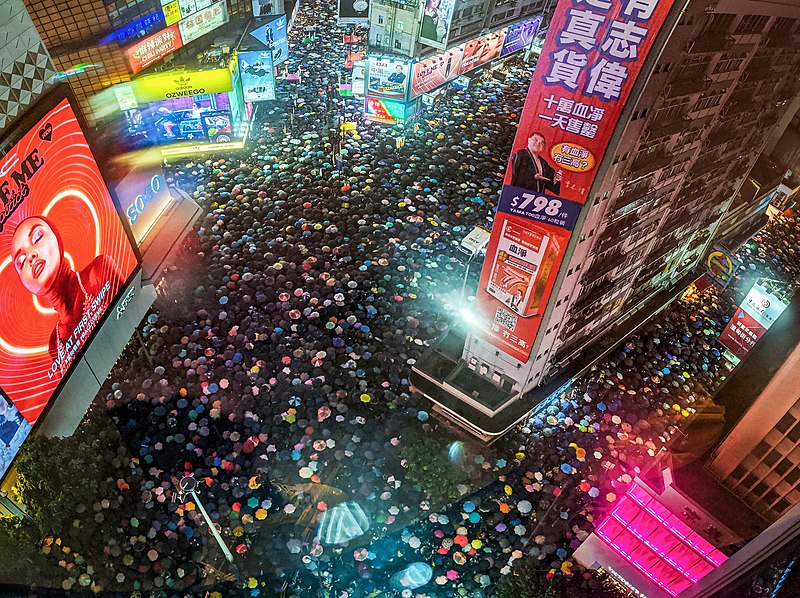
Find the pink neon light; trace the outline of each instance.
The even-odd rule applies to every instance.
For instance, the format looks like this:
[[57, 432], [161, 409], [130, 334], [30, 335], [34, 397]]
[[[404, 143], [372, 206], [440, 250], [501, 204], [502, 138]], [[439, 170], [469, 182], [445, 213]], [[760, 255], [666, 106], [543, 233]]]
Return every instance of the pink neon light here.
[[635, 482], [609, 516], [596, 528], [596, 534], [618, 553], [635, 566], [638, 570], [671, 595], [675, 596], [699, 580], [725, 561], [727, 557], [654, 499]]

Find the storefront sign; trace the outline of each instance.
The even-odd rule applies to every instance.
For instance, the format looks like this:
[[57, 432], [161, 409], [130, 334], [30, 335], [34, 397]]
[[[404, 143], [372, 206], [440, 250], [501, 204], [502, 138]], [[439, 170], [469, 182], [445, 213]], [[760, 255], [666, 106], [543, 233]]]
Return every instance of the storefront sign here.
[[505, 37], [500, 55], [504, 57], [512, 53], [523, 49], [529, 45], [534, 39], [541, 23], [542, 18], [538, 15], [537, 17], [516, 23], [507, 28]]
[[170, 71], [138, 78], [130, 82], [131, 87], [138, 103], [145, 103], [165, 99], [186, 97], [204, 94], [228, 92], [232, 90], [231, 76], [229, 69], [213, 69], [201, 71]]
[[187, 44], [227, 23], [229, 19], [227, 4], [226, 0], [223, 0], [193, 14], [187, 18], [183, 18], [178, 24], [183, 43]]
[[117, 196], [122, 206], [135, 240], [140, 245], [159, 218], [172, 201], [172, 197], [166, 184], [163, 173], [159, 170], [140, 168], [134, 168], [116, 187]]
[[[527, 361], [532, 348], [571, 234], [574, 219], [586, 200], [600, 163], [632, 87], [672, 4], [672, 0], [562, 0], [556, 7], [542, 53], [532, 78], [505, 178], [501, 199], [532, 196], [531, 205], [540, 204], [542, 208], [537, 217], [513, 215], [498, 210], [475, 302], [480, 312], [481, 335], [486, 341], [522, 362]], [[510, 230], [508, 222], [511, 217], [516, 219]]]
[[182, 47], [183, 43], [177, 23], [176, 24], [150, 36], [131, 46], [125, 50], [130, 66], [134, 74], [150, 66], [167, 55]]
[[788, 305], [760, 284], [756, 283], [752, 288], [723, 331], [718, 338], [719, 342], [731, 353], [725, 353], [735, 364], [745, 356], [785, 310]]
[[708, 277], [721, 286], [726, 286], [735, 272], [741, 264], [741, 261], [719, 245], [714, 245], [713, 249], [706, 258], [706, 269]]

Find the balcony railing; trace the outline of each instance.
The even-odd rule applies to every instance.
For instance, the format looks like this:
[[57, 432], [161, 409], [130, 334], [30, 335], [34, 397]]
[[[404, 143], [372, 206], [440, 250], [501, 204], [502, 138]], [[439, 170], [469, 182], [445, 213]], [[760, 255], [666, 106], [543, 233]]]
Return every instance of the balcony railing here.
[[628, 173], [630, 177], [635, 178], [649, 172], [654, 172], [668, 165], [672, 159], [672, 155], [665, 151], [657, 151], [644, 154], [639, 154], [629, 167]]
[[667, 98], [673, 98], [687, 95], [707, 90], [712, 83], [712, 79], [708, 77], [692, 77], [671, 82], [666, 87], [665, 94]]
[[618, 248], [612, 250], [595, 260], [591, 265], [587, 275], [592, 277], [597, 278], [611, 271], [622, 264], [626, 259], [626, 253]]
[[682, 131], [689, 126], [691, 119], [682, 114], [680, 114], [673, 117], [659, 121], [653, 121], [649, 124], [646, 132], [649, 139], [654, 139], [673, 135]]

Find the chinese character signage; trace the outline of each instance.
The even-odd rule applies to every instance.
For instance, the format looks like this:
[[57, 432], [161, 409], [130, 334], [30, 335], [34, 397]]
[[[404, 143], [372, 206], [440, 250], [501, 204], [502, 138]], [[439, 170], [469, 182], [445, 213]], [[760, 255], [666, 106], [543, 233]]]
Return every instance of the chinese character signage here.
[[272, 52], [273, 65], [278, 65], [286, 61], [288, 57], [287, 26], [286, 15], [281, 15], [271, 20], [267, 23], [250, 32], [250, 35], [254, 37]]
[[187, 18], [184, 18], [178, 23], [183, 43], [187, 44], [193, 41], [228, 22], [228, 13], [226, 1], [223, 0], [193, 14]]
[[419, 41], [424, 44], [440, 49], [446, 49], [456, 0], [423, 0], [422, 5], [422, 22], [419, 37]]
[[508, 27], [506, 33], [502, 49], [500, 55], [503, 57], [527, 47], [534, 39], [541, 23], [542, 18], [538, 15], [537, 17], [516, 23]]
[[783, 312], [786, 308], [787, 304], [759, 284], [755, 284], [750, 291], [742, 304], [736, 311], [733, 317], [718, 338], [719, 342], [729, 351], [735, 363], [746, 355]]
[[369, 57], [368, 66], [368, 77], [367, 96], [372, 97], [405, 101], [409, 83], [410, 63], [405, 61], [378, 57]]
[[148, 37], [126, 49], [126, 54], [133, 73], [137, 73], [153, 64], [165, 56], [181, 48], [183, 44], [177, 24], [176, 24]]
[[[482, 324], [481, 336], [488, 342], [524, 363], [528, 360], [578, 213], [586, 200], [602, 158], [639, 71], [672, 4], [672, 0], [561, 0], [555, 10], [538, 64], [532, 78], [509, 163], [476, 298]], [[511, 26], [506, 32], [506, 40], [516, 37]]]
[[255, 102], [276, 99], [275, 90], [274, 70], [271, 52], [267, 51], [259, 52], [255, 51], [239, 52], [238, 58], [244, 98], [245, 102]]
[[337, 20], [338, 24], [352, 24], [359, 23], [363, 24], [368, 22], [369, 4], [368, 0], [339, 0], [338, 5], [338, 9]]

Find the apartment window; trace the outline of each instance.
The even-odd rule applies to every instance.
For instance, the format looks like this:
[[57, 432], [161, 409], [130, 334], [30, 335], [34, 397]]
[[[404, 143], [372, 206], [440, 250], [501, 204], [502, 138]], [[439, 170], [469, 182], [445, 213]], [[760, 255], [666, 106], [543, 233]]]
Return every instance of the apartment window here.
[[764, 497], [763, 499], [766, 504], [770, 505], [775, 502], [778, 498], [778, 495], [774, 490], [770, 490]]
[[779, 462], [774, 471], [777, 475], [782, 476], [791, 468], [792, 462], [788, 458], [784, 458], [783, 460]]
[[761, 33], [769, 19], [769, 16], [765, 15], [746, 15], [740, 22], [735, 31], [736, 34], [754, 34]]
[[792, 442], [797, 444], [800, 439], [800, 422], [791, 429], [787, 435], [787, 438]]
[[742, 482], [741, 484], [743, 487], [750, 488], [757, 480], [756, 476], [751, 473], [747, 475], [747, 476]]
[[740, 464], [734, 468], [730, 475], [733, 479], [740, 480], [746, 474], [746, 470], [742, 464]]
[[753, 450], [752, 453], [756, 458], [760, 459], [769, 450], [770, 446], [766, 441], [762, 440]]
[[782, 499], [777, 502], [773, 508], [773, 510], [780, 514], [782, 514], [789, 506], [789, 504], [787, 500], [782, 498]]
[[795, 417], [791, 413], [787, 413], [782, 417], [776, 425], [776, 429], [782, 434], [785, 434], [789, 429], [796, 421]]
[[379, 25], [383, 25], [384, 23], [384, 19], [383, 15], [378, 15], [377, 20], [377, 21]]
[[402, 44], [401, 40], [395, 39], [394, 42], [394, 47], [399, 50], [402, 49]]
[[702, 39], [705, 34], [723, 34], [727, 33], [737, 15], [729, 13], [712, 13], [708, 18], [698, 38]]
[[785, 482], [793, 486], [800, 478], [800, 468], [795, 467], [788, 473], [784, 479]]
[[706, 97], [701, 96], [694, 105], [693, 109], [694, 111], [706, 109], [717, 106], [721, 101], [725, 91], [721, 91], [716, 94]]
[[763, 461], [766, 466], [771, 467], [780, 459], [781, 455], [775, 448], [771, 452], [764, 457]]
[[764, 482], [760, 482], [752, 489], [751, 493], [755, 495], [756, 496], [760, 496], [766, 492], [768, 488], [767, 484]]

